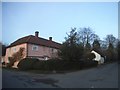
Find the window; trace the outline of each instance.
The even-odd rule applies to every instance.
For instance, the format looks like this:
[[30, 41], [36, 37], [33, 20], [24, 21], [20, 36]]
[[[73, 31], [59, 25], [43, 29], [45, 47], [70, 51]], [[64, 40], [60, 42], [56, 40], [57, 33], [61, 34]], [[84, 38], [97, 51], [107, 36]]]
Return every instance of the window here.
[[13, 52], [16, 52], [16, 48], [13, 48]]
[[38, 51], [38, 46], [37, 45], [33, 45], [32, 50], [37, 51]]
[[54, 48], [51, 49], [52, 53], [56, 53], [56, 49], [52, 49]]

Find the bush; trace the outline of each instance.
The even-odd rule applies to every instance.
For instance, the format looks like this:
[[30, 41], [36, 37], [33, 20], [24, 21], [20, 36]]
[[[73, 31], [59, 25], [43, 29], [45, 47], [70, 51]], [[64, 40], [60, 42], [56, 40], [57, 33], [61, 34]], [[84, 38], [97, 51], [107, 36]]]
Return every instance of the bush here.
[[5, 65], [5, 62], [2, 62], [2, 65]]
[[61, 60], [49, 60], [47, 61], [40, 61], [36, 62], [33, 66], [33, 69], [44, 70], [51, 71], [56, 70], [60, 71], [58, 70], [69, 70], [76, 69], [80, 69], [80, 68], [82, 64], [81, 63], [77, 61], [75, 62], [76, 61], [73, 62]]
[[89, 60], [85, 60], [83, 65], [83, 69], [84, 68], [96, 67], [98, 65], [98, 61]]
[[97, 66], [97, 62], [96, 61], [86, 60], [79, 61], [75, 60], [77, 61], [73, 61], [59, 60], [60, 59], [56, 60], [51, 60], [53, 59], [46, 61], [42, 61], [41, 59], [41, 61], [37, 59], [26, 58], [26, 59], [21, 60], [19, 64], [18, 63], [18, 68], [21, 70], [27, 70], [31, 69], [38, 70], [50, 71], [57, 70], [55, 71], [68, 70], [79, 70], [83, 68], [88, 68], [92, 67]]
[[33, 68], [34, 63], [40, 61], [38, 59], [32, 58], [33, 59], [29, 58], [25, 58], [21, 60], [18, 64], [19, 65], [17, 65], [19, 70], [28, 70]]
[[45, 70], [46, 66], [46, 61], [41, 61], [43, 60], [35, 62], [34, 61], [33, 68], [33, 69], [38, 70]]
[[21, 61], [19, 60], [23, 59], [24, 55], [24, 48], [20, 48], [19, 51], [18, 51], [11, 56], [13, 57], [8, 57], [9, 62], [10, 61], [7, 65], [7, 67], [12, 67], [16, 61]]
[[86, 52], [83, 57], [84, 60], [90, 60], [90, 61], [95, 58], [95, 54], [94, 54], [90, 52]]
[[59, 57], [63, 59], [63, 60], [70, 61], [77, 61], [82, 57], [84, 48], [83, 47], [82, 45], [69, 45], [69, 43], [63, 43], [62, 47], [61, 48], [59, 54], [58, 52]]

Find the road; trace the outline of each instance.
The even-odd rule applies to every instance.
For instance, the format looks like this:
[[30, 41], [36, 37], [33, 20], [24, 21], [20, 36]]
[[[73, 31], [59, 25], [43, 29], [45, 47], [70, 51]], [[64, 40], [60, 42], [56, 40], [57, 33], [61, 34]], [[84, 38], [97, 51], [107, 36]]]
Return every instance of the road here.
[[2, 80], [3, 78], [2, 84], [3, 88], [118, 88], [118, 64], [116, 63], [112, 63], [110, 64], [102, 65], [95, 68], [94, 68], [73, 72], [61, 74], [36, 74], [23, 72], [19, 72], [6, 70], [3, 69]]

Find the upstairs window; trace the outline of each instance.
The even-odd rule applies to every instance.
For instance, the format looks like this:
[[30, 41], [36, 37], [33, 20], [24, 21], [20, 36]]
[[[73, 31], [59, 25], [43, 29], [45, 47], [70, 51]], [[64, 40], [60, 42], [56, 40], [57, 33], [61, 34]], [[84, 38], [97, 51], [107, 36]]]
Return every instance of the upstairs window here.
[[51, 49], [52, 53], [56, 53], [56, 49], [52, 49], [54, 48]]
[[16, 48], [14, 46], [13, 51], [14, 52], [16, 52]]
[[32, 48], [33, 51], [38, 51], [38, 46], [37, 45], [33, 45]]

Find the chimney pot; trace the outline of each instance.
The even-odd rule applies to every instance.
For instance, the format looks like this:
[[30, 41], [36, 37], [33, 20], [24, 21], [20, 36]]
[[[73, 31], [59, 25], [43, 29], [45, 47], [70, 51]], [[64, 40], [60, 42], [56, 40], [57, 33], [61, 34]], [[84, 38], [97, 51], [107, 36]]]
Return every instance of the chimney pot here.
[[36, 38], [37, 37], [39, 36], [39, 32], [37, 30], [35, 33]]
[[52, 41], [52, 37], [49, 37], [49, 40]]

